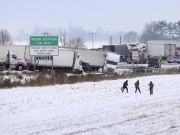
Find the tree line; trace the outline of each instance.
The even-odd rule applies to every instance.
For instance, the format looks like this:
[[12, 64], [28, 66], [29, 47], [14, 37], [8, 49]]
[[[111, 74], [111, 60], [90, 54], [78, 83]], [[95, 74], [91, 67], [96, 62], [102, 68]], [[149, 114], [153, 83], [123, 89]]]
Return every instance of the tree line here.
[[138, 35], [138, 33], [134, 31], [130, 31], [124, 34], [123, 38], [124, 42], [133, 43], [139, 42], [142, 43], [147, 43], [148, 40], [176, 40], [180, 39], [180, 21], [176, 22], [167, 22], [166, 20], [162, 20], [160, 21], [156, 21], [145, 24], [144, 28], [141, 34]]

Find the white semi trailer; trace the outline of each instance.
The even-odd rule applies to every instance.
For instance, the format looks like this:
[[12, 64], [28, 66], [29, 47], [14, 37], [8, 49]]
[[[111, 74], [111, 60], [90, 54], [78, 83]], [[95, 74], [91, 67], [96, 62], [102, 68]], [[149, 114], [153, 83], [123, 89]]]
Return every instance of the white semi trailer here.
[[27, 45], [0, 45], [0, 58], [5, 58], [6, 54], [7, 56], [8, 51], [17, 55], [18, 55], [19, 58], [23, 59], [28, 58], [26, 59], [30, 59], [29, 51], [26, 50], [30, 47]]
[[147, 44], [146, 48], [147, 48], [148, 57], [149, 56], [161, 56], [165, 58], [166, 57], [169, 55], [175, 56], [176, 44], [172, 44], [167, 42], [168, 43], [162, 42], [154, 42], [148, 41]]
[[[49, 56], [36, 56], [37, 60], [36, 61], [36, 68], [40, 70], [52, 69], [50, 68], [52, 68], [52, 63], [54, 69], [55, 69], [59, 70], [58, 69], [68, 72], [76, 71], [77, 72], [82, 72], [81, 57], [78, 52], [74, 51], [75, 50], [59, 49], [59, 55], [57, 56], [53, 56], [53, 64], [52, 62], [52, 60], [47, 57]], [[33, 64], [32, 65], [33, 67]]]
[[97, 71], [101, 68], [103, 68], [105, 61], [106, 57], [106, 53], [108, 52], [104, 51], [97, 51], [93, 50], [81, 49], [73, 49], [76, 51], [81, 55], [82, 61], [83, 62], [88, 64], [90, 68], [87, 67], [83, 65], [83, 68], [86, 72], [86, 70]]

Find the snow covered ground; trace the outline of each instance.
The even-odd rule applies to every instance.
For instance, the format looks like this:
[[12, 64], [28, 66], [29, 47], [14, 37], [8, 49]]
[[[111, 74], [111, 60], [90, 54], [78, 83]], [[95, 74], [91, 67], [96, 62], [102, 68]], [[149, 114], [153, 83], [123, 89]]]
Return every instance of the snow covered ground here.
[[[31, 87], [23, 88], [1, 89], [0, 92], [0, 135], [180, 135], [180, 88], [179, 81], [180, 75], [160, 75], [158, 76], [153, 76], [141, 77], [129, 79], [129, 93], [121, 92], [120, 88], [126, 79], [122, 79], [110, 81], [95, 82], [81, 83], [69, 85], [59, 85], [44, 87]], [[154, 84], [154, 95], [149, 95], [148, 84], [151, 80]], [[141, 93], [135, 92], [134, 84], [139, 78]]]

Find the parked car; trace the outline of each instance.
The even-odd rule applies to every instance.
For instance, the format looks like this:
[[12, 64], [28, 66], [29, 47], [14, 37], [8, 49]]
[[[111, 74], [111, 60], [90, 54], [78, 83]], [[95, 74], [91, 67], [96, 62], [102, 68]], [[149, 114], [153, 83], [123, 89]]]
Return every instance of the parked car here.
[[180, 63], [180, 56], [168, 56], [167, 58], [167, 62], [170, 63]]

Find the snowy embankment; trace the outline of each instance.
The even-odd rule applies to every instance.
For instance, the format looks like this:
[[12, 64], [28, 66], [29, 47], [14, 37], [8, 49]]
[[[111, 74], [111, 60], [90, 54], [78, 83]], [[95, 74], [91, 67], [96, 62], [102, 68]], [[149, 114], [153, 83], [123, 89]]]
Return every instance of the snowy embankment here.
[[[176, 135], [180, 135], [180, 88], [179, 81], [180, 75], [162, 75], [158, 76], [141, 77], [129, 79], [129, 93], [121, 93], [120, 88], [126, 79], [115, 80], [111, 81], [94, 82], [82, 83], [70, 85], [58, 85], [45, 87], [4, 89], [0, 91], [0, 134], [5, 135], [30, 135], [34, 134], [43, 135], [93, 135], [117, 135], [121, 134], [128, 135], [146, 135], [150, 134], [169, 135], [169, 134]], [[142, 93], [135, 93], [134, 83], [138, 78], [140, 82], [140, 88]], [[149, 96], [148, 84], [151, 80], [154, 84], [154, 95]]]

